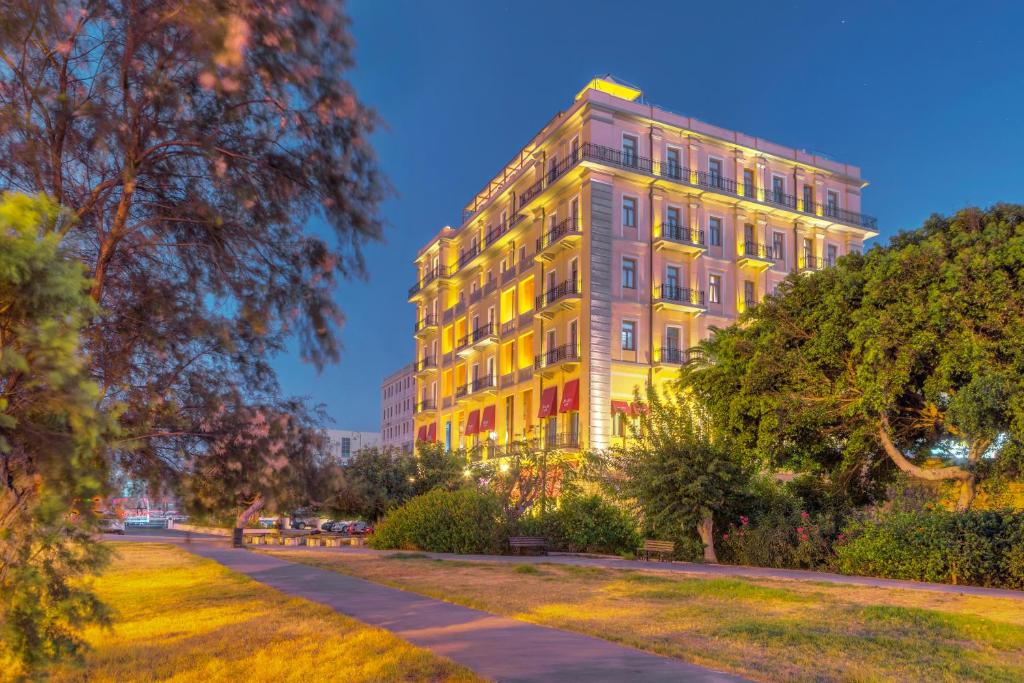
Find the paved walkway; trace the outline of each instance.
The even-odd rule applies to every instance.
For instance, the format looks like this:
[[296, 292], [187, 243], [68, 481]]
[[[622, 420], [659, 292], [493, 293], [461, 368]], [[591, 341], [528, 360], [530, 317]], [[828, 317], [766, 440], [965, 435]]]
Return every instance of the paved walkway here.
[[317, 552], [387, 556], [403, 552], [430, 557], [434, 559], [521, 564], [547, 563], [629, 570], [647, 570], [692, 575], [829, 582], [834, 584], [923, 591], [953, 594], [1005, 598], [1024, 601], [1024, 591], [973, 586], [958, 586], [945, 584], [844, 575], [826, 572], [727, 565], [712, 565], [682, 562], [646, 562], [608, 557], [560, 554], [516, 556], [476, 555], [405, 551], [384, 551], [361, 547], [344, 546], [339, 548], [301, 547], [288, 547], [279, 549]]
[[512, 683], [578, 681], [593, 683], [632, 681], [655, 683], [741, 681], [738, 677], [583, 635], [523, 622], [460, 606], [337, 573], [287, 561], [262, 553], [230, 548], [225, 539], [193, 535], [191, 543], [183, 543], [183, 534], [147, 530], [128, 534], [115, 540], [169, 541], [281, 591], [320, 603], [365, 623], [382, 627], [406, 640], [448, 658], [492, 680]]

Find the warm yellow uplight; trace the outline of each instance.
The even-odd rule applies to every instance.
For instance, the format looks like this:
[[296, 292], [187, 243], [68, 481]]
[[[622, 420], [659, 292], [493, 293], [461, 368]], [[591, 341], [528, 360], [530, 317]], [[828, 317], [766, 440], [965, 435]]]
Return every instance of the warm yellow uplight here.
[[507, 462], [504, 462], [500, 463], [499, 468], [501, 472], [507, 472], [509, 469], [509, 465]]
[[636, 88], [620, 82], [609, 76], [593, 78], [576, 96], [577, 101], [588, 89], [592, 89], [609, 94], [615, 97], [631, 101], [638, 99], [642, 95], [642, 91]]

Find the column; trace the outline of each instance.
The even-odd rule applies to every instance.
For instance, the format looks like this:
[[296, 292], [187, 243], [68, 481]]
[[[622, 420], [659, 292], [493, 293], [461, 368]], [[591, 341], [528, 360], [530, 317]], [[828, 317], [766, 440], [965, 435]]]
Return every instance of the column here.
[[687, 149], [688, 159], [687, 163], [689, 167], [690, 173], [689, 183], [696, 184], [698, 178], [697, 173], [700, 168], [700, 153], [701, 145], [699, 140], [691, 136], [687, 138]]
[[744, 177], [745, 161], [744, 153], [740, 150], [735, 150], [735, 169], [734, 174], [736, 185], [736, 193], [741, 196], [747, 192], [743, 182]]

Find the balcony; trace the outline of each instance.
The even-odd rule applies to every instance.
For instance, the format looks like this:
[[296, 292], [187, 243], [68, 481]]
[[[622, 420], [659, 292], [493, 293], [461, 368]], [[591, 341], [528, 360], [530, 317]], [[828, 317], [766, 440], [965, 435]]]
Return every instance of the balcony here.
[[679, 366], [689, 361], [689, 351], [673, 345], [669, 345], [654, 349], [652, 362], [656, 366], [667, 366], [672, 367]]
[[484, 348], [498, 343], [497, 324], [488, 322], [475, 329], [469, 336], [470, 338], [469, 343], [475, 349]]
[[574, 308], [578, 305], [580, 298], [580, 286], [576, 280], [566, 280], [536, 297], [535, 307], [537, 315], [546, 319], [551, 319], [559, 310], [569, 310]]
[[536, 240], [536, 259], [550, 261], [554, 259], [559, 251], [576, 247], [581, 239], [581, 233], [577, 216], [570, 216], [559, 223], [541, 237]]
[[456, 270], [440, 265], [435, 268], [427, 269], [419, 281], [409, 288], [408, 299], [412, 300], [418, 297], [422, 293], [426, 291], [430, 285], [440, 280], [449, 279]]
[[436, 357], [432, 356], [426, 356], [417, 360], [416, 362], [414, 371], [417, 377], [427, 376], [436, 373], [438, 368]]
[[490, 247], [503, 241], [502, 238], [509, 234], [512, 230], [526, 218], [525, 214], [516, 214], [512, 219], [501, 223], [489, 229], [485, 235], [485, 249]]
[[433, 399], [424, 399], [414, 405], [414, 411], [416, 414], [436, 412], [437, 408], [436, 403]]
[[518, 321], [514, 318], [501, 324], [500, 331], [500, 337], [514, 336], [515, 332], [518, 327]]
[[835, 265], [834, 261], [824, 258], [814, 256], [810, 254], [802, 254], [798, 260], [798, 272], [815, 272]]
[[414, 324], [414, 333], [417, 338], [422, 338], [437, 330], [437, 321], [435, 316], [428, 314]]
[[469, 250], [460, 253], [455, 270], [455, 272], [462, 270], [466, 266], [482, 252], [478, 244], [473, 244]]
[[667, 310], [698, 315], [706, 311], [704, 291], [683, 288], [670, 283], [664, 283], [655, 289], [653, 303], [655, 310]]
[[545, 435], [542, 442], [543, 446], [546, 450], [579, 450], [580, 446], [580, 436], [578, 432], [566, 432], [562, 433], [549, 433]]
[[670, 250], [685, 254], [698, 255], [705, 251], [705, 231], [691, 229], [675, 224], [662, 224], [661, 235], [655, 238], [655, 250]]
[[488, 375], [483, 377], [479, 377], [456, 389], [456, 400], [461, 402], [477, 398], [483, 398], [496, 394], [498, 386], [497, 377], [493, 375]]
[[743, 247], [739, 251], [737, 263], [740, 267], [749, 267], [759, 271], [765, 270], [773, 266], [776, 260], [776, 256], [773, 247], [768, 245], [752, 241], [745, 241]]
[[520, 261], [518, 268], [518, 273], [521, 275], [530, 272], [532, 272], [535, 264], [535, 258], [531, 256], [528, 256]]
[[560, 371], [571, 371], [577, 366], [580, 360], [577, 344], [569, 343], [549, 350], [535, 357], [534, 369], [535, 373], [543, 377], [549, 377]]
[[[653, 176], [731, 197], [738, 197], [798, 213], [797, 197], [771, 188], [754, 188], [747, 186], [741, 190], [736, 181], [718, 174], [690, 169], [676, 162], [655, 162], [650, 159], [627, 154], [609, 147], [587, 143], [581, 149], [581, 157], [584, 161], [617, 167], [645, 175]], [[816, 205], [798, 212], [833, 220], [875, 232], [877, 228], [877, 219], [871, 216], [828, 206]]]

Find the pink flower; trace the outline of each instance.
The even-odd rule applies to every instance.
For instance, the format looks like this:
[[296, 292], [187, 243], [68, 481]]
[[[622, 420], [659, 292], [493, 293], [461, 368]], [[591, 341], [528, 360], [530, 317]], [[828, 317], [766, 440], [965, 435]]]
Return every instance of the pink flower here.
[[801, 513], [800, 514], [803, 519], [808, 519], [810, 515], [805, 511], [801, 511]]
[[747, 526], [749, 522], [749, 519], [745, 516], [740, 516], [740, 521], [743, 526]]
[[723, 540], [729, 539], [728, 538], [729, 535], [726, 533], [722, 535]]
[[798, 527], [795, 531], [799, 534], [803, 534], [804, 532], [804, 527]]

